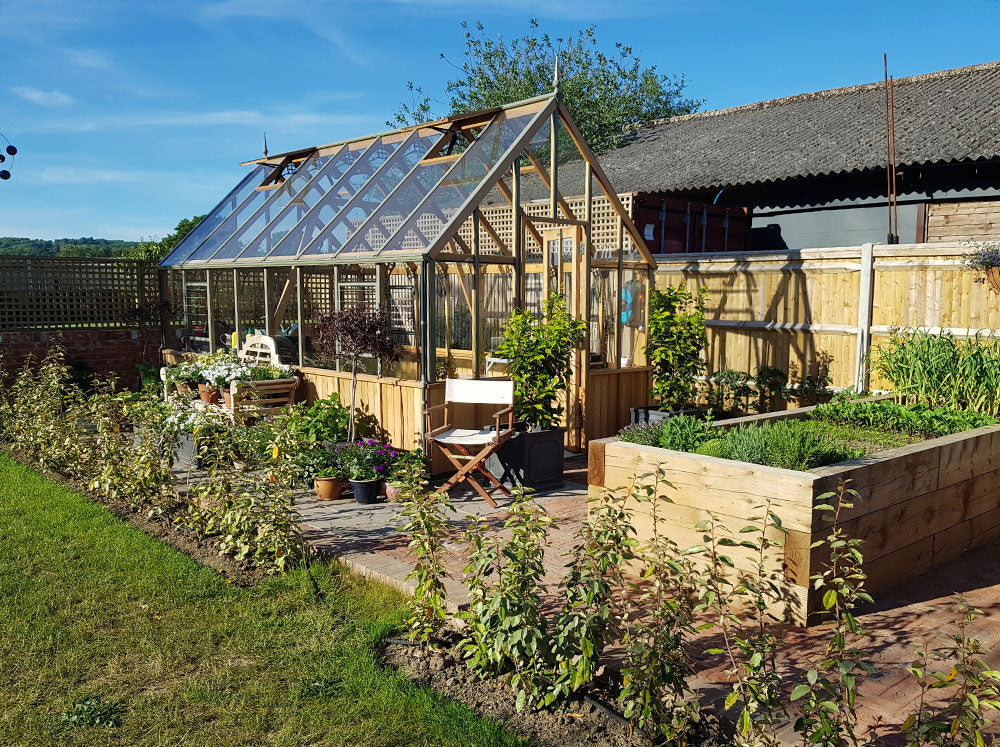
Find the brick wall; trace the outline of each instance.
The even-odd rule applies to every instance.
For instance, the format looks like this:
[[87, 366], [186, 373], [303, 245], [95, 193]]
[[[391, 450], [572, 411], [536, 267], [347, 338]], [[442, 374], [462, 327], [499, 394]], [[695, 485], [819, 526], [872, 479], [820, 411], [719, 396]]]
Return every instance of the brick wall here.
[[[112, 373], [117, 375], [122, 386], [131, 386], [139, 380], [134, 366], [143, 361], [143, 341], [140, 333], [127, 329], [96, 329], [92, 330], [63, 330], [61, 334], [67, 361], [83, 363], [86, 371], [92, 374], [105, 376]], [[0, 348], [5, 354], [8, 371], [19, 370], [27, 356], [32, 354], [37, 358], [44, 356], [52, 342], [60, 333], [48, 331], [0, 331]], [[154, 363], [158, 362], [159, 334], [158, 330], [149, 334], [145, 362]]]
[[1000, 200], [941, 203], [932, 203], [927, 206], [926, 233], [925, 242], [949, 242], [995, 240], [1000, 239]]

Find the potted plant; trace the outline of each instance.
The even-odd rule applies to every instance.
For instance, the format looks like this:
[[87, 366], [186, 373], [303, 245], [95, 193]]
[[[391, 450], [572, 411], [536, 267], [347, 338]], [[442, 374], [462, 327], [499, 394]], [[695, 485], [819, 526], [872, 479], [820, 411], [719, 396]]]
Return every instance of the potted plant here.
[[386, 309], [372, 310], [360, 307], [351, 307], [340, 311], [319, 315], [316, 327], [316, 350], [319, 355], [326, 358], [343, 358], [352, 375], [348, 436], [348, 440], [353, 442], [355, 438], [355, 421], [357, 378], [357, 369], [361, 358], [368, 356], [384, 361], [394, 361], [398, 359], [397, 345], [392, 335], [390, 315]]
[[984, 276], [976, 278], [977, 283], [988, 282], [995, 292], [1000, 293], [1000, 242], [988, 242], [975, 245], [976, 250], [964, 256], [965, 263], [971, 268], [983, 272]]
[[706, 367], [702, 355], [706, 345], [704, 300], [708, 289], [700, 288], [693, 292], [681, 285], [651, 292], [647, 343], [645, 349], [647, 363], [651, 369], [652, 384], [651, 395], [658, 404], [657, 408], [643, 407], [631, 409], [632, 423], [659, 422], [685, 411], [681, 408], [693, 400], [696, 394], [697, 378]]
[[410, 451], [400, 453], [394, 463], [389, 476], [386, 481], [385, 490], [387, 499], [391, 501], [399, 501], [406, 484], [407, 478], [412, 475], [415, 466], [419, 466], [421, 472], [426, 478], [427, 474], [428, 460], [421, 449], [415, 449]]
[[318, 499], [324, 501], [336, 500], [340, 498], [343, 490], [343, 481], [341, 476], [337, 467], [333, 466], [329, 466], [322, 469], [316, 473], [313, 479], [313, 485]]
[[398, 456], [398, 452], [390, 446], [373, 439], [362, 439], [355, 442], [341, 444], [335, 448], [336, 464], [341, 473], [349, 480], [356, 502], [360, 504], [373, 504], [381, 501], [383, 481], [391, 472], [391, 468]]
[[178, 394], [183, 396], [190, 395], [197, 386], [201, 375], [200, 366], [197, 361], [184, 361], [178, 365], [167, 369], [166, 374], [166, 382], [174, 384]]
[[564, 441], [565, 429], [558, 426], [564, 409], [557, 401], [559, 394], [566, 389], [571, 369], [571, 353], [583, 340], [587, 328], [585, 322], [573, 319], [567, 310], [563, 295], [553, 294], [544, 302], [542, 317], [539, 321], [531, 311], [515, 308], [505, 325], [503, 341], [493, 355], [507, 360], [507, 373], [513, 381], [515, 390], [514, 414], [519, 423], [517, 432], [488, 460], [487, 468], [507, 484], [518, 484], [538, 490], [554, 490], [563, 485]]

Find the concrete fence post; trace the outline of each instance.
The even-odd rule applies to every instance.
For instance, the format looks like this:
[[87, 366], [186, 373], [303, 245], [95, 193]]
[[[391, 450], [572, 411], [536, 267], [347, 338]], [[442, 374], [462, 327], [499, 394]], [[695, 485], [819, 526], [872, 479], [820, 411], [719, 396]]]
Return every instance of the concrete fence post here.
[[859, 393], [868, 389], [870, 381], [870, 373], [867, 359], [871, 346], [871, 331], [873, 314], [874, 278], [874, 266], [873, 243], [862, 244], [860, 261], [861, 267], [858, 303], [858, 309], [855, 389]]

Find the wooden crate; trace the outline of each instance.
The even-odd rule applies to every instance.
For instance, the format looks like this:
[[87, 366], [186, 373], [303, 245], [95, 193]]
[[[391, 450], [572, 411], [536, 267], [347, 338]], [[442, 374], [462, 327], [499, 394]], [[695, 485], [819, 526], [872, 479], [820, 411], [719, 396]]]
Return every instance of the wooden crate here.
[[[737, 533], [768, 499], [788, 532], [783, 550], [770, 560], [773, 573], [779, 577], [784, 599], [775, 611], [791, 622], [802, 625], [817, 621], [808, 614], [818, 608], [819, 594], [809, 586], [809, 577], [820, 570], [821, 550], [810, 550], [811, 543], [826, 536], [830, 528], [813, 508], [821, 495], [834, 490], [842, 480], [859, 493], [854, 506], [841, 515], [845, 532], [864, 541], [862, 547], [870, 592], [878, 590], [956, 558], [969, 549], [1000, 538], [1000, 424], [883, 451], [875, 455], [808, 471], [793, 471], [626, 443], [616, 438], [591, 441], [589, 449], [589, 483], [592, 496], [607, 490], [627, 490], [641, 476], [662, 472], [669, 485], [656, 503], [668, 535], [683, 547], [701, 543], [703, 537], [693, 527], [713, 513], [731, 530]], [[651, 530], [648, 509], [637, 507], [636, 524], [640, 540], [650, 537]], [[737, 551], [733, 559], [739, 569], [750, 570], [750, 557]]]

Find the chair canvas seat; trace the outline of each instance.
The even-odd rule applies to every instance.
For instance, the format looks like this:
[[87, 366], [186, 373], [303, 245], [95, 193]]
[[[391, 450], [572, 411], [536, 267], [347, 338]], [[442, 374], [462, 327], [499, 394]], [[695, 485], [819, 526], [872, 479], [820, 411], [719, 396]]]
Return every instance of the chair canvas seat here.
[[481, 445], [491, 442], [496, 437], [496, 431], [488, 428], [480, 429], [451, 428], [433, 436], [433, 441], [441, 443], [475, 445]]
[[[502, 446], [513, 434], [514, 383], [509, 380], [472, 380], [446, 379], [444, 403], [423, 409], [425, 424], [425, 437], [428, 448], [432, 445], [436, 446], [455, 468], [457, 472], [441, 486], [440, 491], [446, 493], [456, 484], [467, 481], [491, 507], [497, 508], [497, 504], [488, 492], [474, 478], [473, 473], [477, 473], [488, 480], [496, 489], [509, 496], [510, 492], [485, 466], [486, 460]], [[486, 405], [506, 405], [501, 409], [493, 413], [494, 427], [470, 428], [453, 427], [449, 420], [449, 407], [451, 403]], [[440, 409], [444, 411], [444, 423], [439, 427], [433, 428], [431, 415]], [[506, 428], [502, 427], [500, 419], [506, 415]]]

